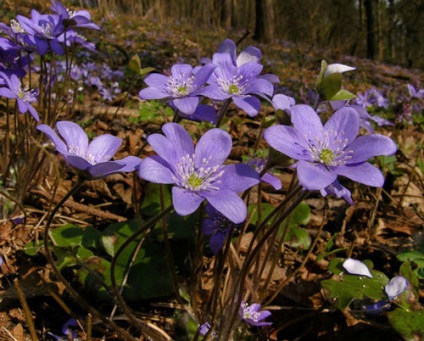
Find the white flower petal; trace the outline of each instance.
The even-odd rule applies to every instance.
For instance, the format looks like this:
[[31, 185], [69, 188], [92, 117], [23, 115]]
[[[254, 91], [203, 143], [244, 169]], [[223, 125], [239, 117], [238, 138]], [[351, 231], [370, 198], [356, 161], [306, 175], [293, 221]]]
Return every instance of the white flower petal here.
[[399, 275], [392, 278], [389, 283], [385, 286], [385, 291], [390, 300], [392, 300], [393, 299], [404, 291], [405, 291], [409, 284], [408, 280], [402, 276]]
[[356, 69], [355, 67], [351, 67], [343, 64], [336, 63], [334, 64], [329, 64], [325, 70], [324, 74], [324, 78], [330, 75], [331, 74], [337, 73], [341, 73], [354, 70]]
[[369, 278], [373, 278], [367, 266], [362, 262], [361, 261], [350, 258], [348, 258], [343, 264], [344, 269], [349, 273], [351, 274], [369, 277]]

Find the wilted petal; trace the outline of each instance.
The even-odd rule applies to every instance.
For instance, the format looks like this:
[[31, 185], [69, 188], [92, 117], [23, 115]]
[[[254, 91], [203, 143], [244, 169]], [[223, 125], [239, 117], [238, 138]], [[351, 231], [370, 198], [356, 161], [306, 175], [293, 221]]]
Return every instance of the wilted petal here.
[[374, 278], [373, 277], [368, 268], [363, 262], [350, 258], [349, 258], [344, 261], [343, 266], [346, 271], [350, 274], [365, 276], [370, 278]]
[[389, 299], [391, 300], [395, 298], [400, 294], [405, 291], [409, 284], [408, 280], [404, 277], [399, 275], [394, 277], [390, 280], [390, 281], [385, 287], [385, 291]]
[[324, 78], [331, 74], [336, 73], [343, 73], [349, 71], [355, 70], [357, 68], [345, 65], [343, 64], [335, 63], [333, 64], [329, 64], [325, 70], [324, 74]]

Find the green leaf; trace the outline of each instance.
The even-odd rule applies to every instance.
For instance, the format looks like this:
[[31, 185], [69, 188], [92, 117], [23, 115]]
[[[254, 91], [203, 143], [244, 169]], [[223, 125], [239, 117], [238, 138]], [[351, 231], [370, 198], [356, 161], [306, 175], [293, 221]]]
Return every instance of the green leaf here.
[[66, 224], [68, 225], [61, 226], [50, 231], [50, 236], [55, 246], [64, 247], [73, 246], [77, 246], [81, 245], [82, 240], [84, 232], [84, 229], [79, 226], [71, 224]]
[[44, 242], [39, 240], [33, 240], [25, 245], [23, 251], [29, 256], [35, 256], [44, 245]]
[[343, 89], [342, 89], [334, 95], [330, 100], [349, 100], [355, 98], [356, 96], [348, 91]]
[[285, 238], [285, 242], [287, 242], [291, 247], [298, 248], [305, 250], [309, 249], [309, 248], [311, 244], [311, 238], [308, 232], [303, 229], [296, 226], [290, 226], [287, 234]]
[[384, 291], [384, 286], [388, 284], [389, 280], [385, 274], [376, 270], [371, 270], [372, 278], [361, 276], [345, 274], [340, 278], [340, 281], [332, 279], [330, 280], [325, 280], [321, 282], [321, 286], [328, 291], [328, 296], [331, 302], [338, 308], [342, 310], [347, 308], [347, 307], [354, 299], [363, 300], [367, 298], [374, 300], [381, 300], [386, 298], [386, 295]]
[[333, 73], [322, 79], [322, 81], [318, 84], [317, 89], [318, 93], [320, 96], [322, 100], [331, 100], [337, 93], [341, 91], [342, 81], [341, 82], [342, 77], [340, 73]]
[[398, 332], [407, 340], [422, 340], [424, 336], [424, 310], [414, 311], [409, 311], [399, 308], [393, 311], [388, 313], [389, 321], [394, 329]]
[[317, 88], [319, 87], [323, 80], [325, 71], [328, 65], [326, 61], [324, 60], [322, 60], [321, 65], [321, 69], [318, 77], [317, 84]]

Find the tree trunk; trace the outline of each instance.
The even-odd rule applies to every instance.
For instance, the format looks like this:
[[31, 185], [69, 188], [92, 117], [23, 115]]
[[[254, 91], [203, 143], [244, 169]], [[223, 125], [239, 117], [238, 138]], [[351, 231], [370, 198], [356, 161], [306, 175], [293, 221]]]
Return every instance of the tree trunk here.
[[254, 39], [260, 42], [268, 43], [275, 41], [275, 21], [274, 4], [274, 0], [255, 0], [255, 7], [256, 11], [255, 22], [255, 28]]
[[374, 21], [373, 4], [373, 0], [365, 0], [364, 3], [366, 15], [367, 38], [367, 56], [370, 60], [375, 58], [375, 36]]

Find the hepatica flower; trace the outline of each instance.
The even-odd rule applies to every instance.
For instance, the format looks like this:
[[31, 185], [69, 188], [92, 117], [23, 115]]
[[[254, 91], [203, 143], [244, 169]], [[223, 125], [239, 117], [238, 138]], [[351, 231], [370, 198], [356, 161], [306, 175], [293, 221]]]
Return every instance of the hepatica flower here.
[[145, 81], [149, 88], [144, 89], [139, 92], [139, 97], [146, 100], [153, 99], [170, 99], [171, 104], [184, 114], [189, 115], [194, 113], [199, 103], [199, 98], [200, 90], [209, 78], [215, 66], [211, 64], [207, 64], [199, 69], [193, 69], [189, 64], [174, 64], [171, 69], [171, 74], [169, 77], [159, 74], [152, 74], [146, 77]]
[[379, 155], [393, 155], [396, 151], [396, 145], [391, 139], [383, 135], [373, 134], [357, 137], [360, 123], [359, 116], [354, 109], [348, 107], [337, 110], [324, 126], [315, 111], [307, 105], [295, 105], [290, 110], [293, 127], [280, 125], [271, 127], [264, 131], [264, 137], [270, 146], [284, 154], [298, 161], [295, 165], [300, 183], [306, 190], [321, 190], [334, 183], [338, 176], [343, 176], [363, 184], [376, 187], [382, 187], [384, 183], [383, 173], [374, 166], [367, 162], [369, 158]]
[[256, 95], [268, 99], [273, 96], [273, 85], [269, 80], [259, 77], [263, 67], [262, 65], [256, 62], [247, 62], [240, 65], [235, 64], [233, 59], [230, 53], [215, 53], [212, 60], [213, 64], [217, 66], [208, 81], [209, 85], [201, 91], [203, 95], [214, 100], [223, 101], [231, 98], [234, 101], [235, 105], [252, 117], [257, 115], [260, 109], [260, 100], [252, 95]]
[[132, 156], [128, 156], [120, 160], [115, 161], [111, 161], [112, 158], [122, 144], [122, 139], [108, 134], [106, 134], [96, 137], [90, 144], [87, 135], [81, 127], [74, 122], [66, 121], [61, 121], [56, 124], [57, 129], [64, 141], [60, 139], [54, 130], [49, 126], [44, 124], [37, 126], [37, 129], [45, 133], [51, 140], [55, 146], [57, 151], [63, 156], [67, 163], [76, 169], [82, 175], [89, 180], [102, 178], [108, 175], [120, 172], [129, 172], [133, 171], [137, 168], [141, 161], [138, 157]]
[[0, 71], [0, 84], [3, 79], [5, 87], [0, 87], [0, 96], [16, 100], [19, 112], [23, 114], [29, 111], [36, 121], [39, 121], [39, 116], [34, 108], [31, 103], [36, 102], [37, 100], [38, 92], [35, 90], [31, 90], [27, 87], [22, 87], [21, 81], [19, 79], [14, 73], [9, 77], [4, 73]]
[[261, 310], [261, 305], [256, 303], [249, 305], [246, 303], [242, 302], [239, 311], [239, 317], [251, 326], [261, 327], [262, 326], [267, 326], [272, 325], [272, 322], [261, 322], [265, 319], [271, 315], [271, 312], [267, 310]]
[[206, 210], [208, 217], [203, 220], [202, 225], [202, 231], [205, 235], [210, 236], [209, 243], [210, 249], [216, 256], [222, 248], [224, 244], [226, 238], [232, 226], [232, 222], [225, 217], [210, 205], [206, 205]]
[[139, 176], [143, 179], [156, 183], [167, 184], [173, 184], [172, 192], [173, 204], [176, 212], [181, 215], [187, 215], [193, 213], [205, 199], [218, 211], [235, 224], [245, 221], [247, 210], [245, 203], [237, 194], [259, 183], [259, 175], [250, 167], [244, 164], [222, 165], [231, 152], [232, 142], [230, 135], [222, 130], [217, 128], [207, 131], [200, 139], [195, 147], [187, 131], [177, 123], [166, 123], [162, 129], [165, 135], [157, 134], [150, 135], [147, 140], [158, 155], [145, 158], [139, 168]]

